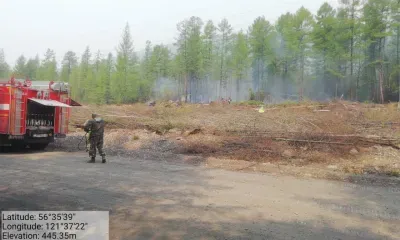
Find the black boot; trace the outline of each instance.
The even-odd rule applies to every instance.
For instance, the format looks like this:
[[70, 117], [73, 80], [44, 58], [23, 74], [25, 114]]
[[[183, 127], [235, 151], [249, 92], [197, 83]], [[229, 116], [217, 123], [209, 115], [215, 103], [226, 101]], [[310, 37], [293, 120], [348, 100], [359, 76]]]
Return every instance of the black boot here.
[[95, 163], [95, 157], [92, 157], [90, 161], [87, 162], [89, 163]]
[[102, 163], [106, 163], [106, 158], [104, 157], [102, 157]]

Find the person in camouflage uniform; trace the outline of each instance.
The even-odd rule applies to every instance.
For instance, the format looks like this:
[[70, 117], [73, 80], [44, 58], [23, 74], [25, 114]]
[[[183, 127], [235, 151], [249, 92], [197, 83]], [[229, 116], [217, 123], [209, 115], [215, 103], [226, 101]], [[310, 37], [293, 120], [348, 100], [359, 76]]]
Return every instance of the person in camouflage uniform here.
[[104, 131], [104, 127], [105, 123], [102, 118], [101, 118], [96, 114], [92, 114], [92, 119], [86, 121], [83, 127], [85, 131], [89, 134], [89, 142], [90, 144], [89, 155], [92, 159], [88, 162], [90, 163], [94, 163], [95, 162], [96, 154], [96, 147], [101, 157], [102, 155], [102, 163], [106, 163], [105, 153], [104, 153], [103, 149]]

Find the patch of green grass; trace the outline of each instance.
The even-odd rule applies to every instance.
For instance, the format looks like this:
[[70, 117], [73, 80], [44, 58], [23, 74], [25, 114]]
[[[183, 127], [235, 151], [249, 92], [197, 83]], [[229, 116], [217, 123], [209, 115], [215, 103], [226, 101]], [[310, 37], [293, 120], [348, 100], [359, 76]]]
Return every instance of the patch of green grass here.
[[276, 105], [276, 106], [285, 107], [291, 106], [295, 106], [300, 105], [300, 103], [295, 101], [288, 100], [277, 104]]
[[392, 170], [387, 173], [388, 176], [396, 177], [400, 177], [400, 170]]
[[240, 102], [239, 105], [245, 105], [256, 106], [263, 105], [265, 104], [261, 101], [251, 100], [248, 101]]

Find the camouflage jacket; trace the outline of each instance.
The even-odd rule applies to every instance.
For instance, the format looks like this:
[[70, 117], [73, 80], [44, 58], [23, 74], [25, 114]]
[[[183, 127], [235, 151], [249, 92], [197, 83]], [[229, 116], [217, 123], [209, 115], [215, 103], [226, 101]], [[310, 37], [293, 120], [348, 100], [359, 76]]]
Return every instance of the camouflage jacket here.
[[104, 120], [100, 118], [94, 118], [96, 119], [91, 119], [86, 121], [84, 125], [84, 129], [86, 132], [90, 132], [91, 136], [103, 136], [104, 132], [104, 128], [105, 124]]

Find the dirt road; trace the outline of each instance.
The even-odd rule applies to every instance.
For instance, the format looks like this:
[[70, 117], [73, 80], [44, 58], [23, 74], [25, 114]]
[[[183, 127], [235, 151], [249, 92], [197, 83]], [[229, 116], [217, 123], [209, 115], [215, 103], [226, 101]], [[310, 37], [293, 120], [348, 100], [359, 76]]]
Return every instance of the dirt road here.
[[86, 154], [49, 152], [45, 153], [0, 154], [0, 210], [111, 210], [111, 239], [269, 239], [347, 239], [400, 239], [400, 188], [367, 187], [351, 184], [318, 180], [309, 180], [255, 173], [242, 173], [211, 169], [183, 164], [174, 164], [157, 161], [110, 157], [108, 164], [86, 164]]

